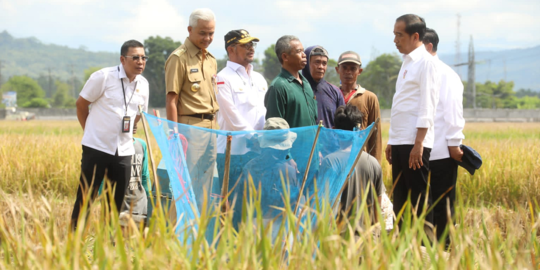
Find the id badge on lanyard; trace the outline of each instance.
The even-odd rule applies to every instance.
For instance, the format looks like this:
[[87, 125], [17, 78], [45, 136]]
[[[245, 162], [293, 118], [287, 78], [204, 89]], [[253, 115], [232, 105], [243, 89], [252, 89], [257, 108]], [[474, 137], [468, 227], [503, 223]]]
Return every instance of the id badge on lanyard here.
[[[124, 98], [125, 108], [125, 115], [122, 120], [122, 125], [121, 127], [122, 133], [129, 133], [130, 131], [131, 121], [131, 117], [127, 115], [127, 112], [129, 104], [130, 104], [134, 94], [135, 94], [137, 85], [137, 81], [135, 84], [135, 87], [130, 99], [129, 98], [129, 102], [127, 101], [126, 100], [125, 91], [123, 81], [124, 80], [120, 79], [121, 81]], [[120, 70], [118, 66], [118, 70], [120, 73]]]
[[127, 116], [127, 115], [123, 117], [122, 126], [122, 132], [125, 133], [129, 133], [130, 131], [130, 116]]

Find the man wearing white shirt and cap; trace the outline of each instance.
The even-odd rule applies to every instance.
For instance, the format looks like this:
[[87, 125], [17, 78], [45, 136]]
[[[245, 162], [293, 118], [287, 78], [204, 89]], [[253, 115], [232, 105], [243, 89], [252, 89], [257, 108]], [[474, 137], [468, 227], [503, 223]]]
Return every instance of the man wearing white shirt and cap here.
[[438, 102], [434, 124], [434, 144], [430, 155], [431, 189], [433, 201], [442, 198], [434, 207], [433, 211], [434, 217], [434, 226], [437, 228], [436, 233], [440, 241], [445, 241], [448, 247], [449, 242], [449, 238], [441, 239], [443, 233], [449, 221], [448, 218], [447, 207], [450, 211], [451, 218], [454, 212], [455, 188], [457, 177], [458, 165], [455, 161], [461, 161], [464, 152], [459, 148], [464, 137], [463, 131], [465, 123], [463, 116], [463, 84], [458, 74], [438, 58], [437, 53], [439, 39], [437, 33], [432, 29], [428, 28], [424, 37], [423, 42], [428, 52], [433, 55], [441, 77], [441, 82]]
[[131, 178], [131, 159], [134, 151], [132, 131], [140, 118], [138, 106], [142, 104], [144, 112], [148, 109], [149, 85], [146, 79], [141, 75], [144, 70], [147, 59], [143, 44], [135, 40], [129, 40], [123, 44], [121, 48], [120, 65], [102, 69], [92, 74], [84, 86], [76, 103], [78, 119], [83, 130], [81, 170], [80, 182], [72, 214], [71, 227], [74, 231], [76, 227], [82, 204], [89, 189], [91, 198], [87, 198], [90, 202], [97, 193], [106, 173], [108, 178], [116, 187], [114, 194], [114, 200], [119, 213], [123, 202], [125, 190]]
[[[434, 59], [426, 50], [422, 41], [427, 28], [424, 19], [414, 14], [406, 14], [397, 19], [394, 27], [395, 43], [398, 50], [404, 54], [403, 63], [396, 84], [396, 92], [393, 98], [388, 144], [386, 148], [386, 158], [392, 166], [392, 173], [394, 185], [393, 197], [394, 201], [394, 211], [396, 216], [406, 204], [409, 194], [413, 209], [413, 214], [420, 216], [423, 210], [424, 202], [427, 196], [428, 208], [431, 203], [431, 193], [428, 193], [429, 169], [429, 158], [434, 139], [434, 122], [435, 112], [438, 100], [439, 78]], [[432, 222], [433, 217], [432, 213], [427, 213], [426, 222]]]
[[[217, 78], [217, 82], [218, 92], [217, 99], [220, 109], [217, 118], [218, 124], [221, 130], [234, 131], [261, 130], [264, 128], [266, 109], [264, 105], [264, 98], [268, 86], [266, 81], [260, 73], [254, 71], [252, 63], [254, 59], [254, 54], [257, 43], [259, 39], [251, 36], [246, 30], [241, 29], [239, 30], [232, 30], [225, 35], [225, 46], [229, 59], [225, 68], [218, 73]], [[235, 183], [243, 167], [252, 158], [250, 146], [254, 141], [249, 141], [249, 136], [244, 137], [237, 137], [231, 143], [231, 166], [230, 170], [231, 184]], [[224, 154], [226, 145], [226, 136], [219, 136], [217, 144], [219, 171], [221, 178], [223, 173]]]

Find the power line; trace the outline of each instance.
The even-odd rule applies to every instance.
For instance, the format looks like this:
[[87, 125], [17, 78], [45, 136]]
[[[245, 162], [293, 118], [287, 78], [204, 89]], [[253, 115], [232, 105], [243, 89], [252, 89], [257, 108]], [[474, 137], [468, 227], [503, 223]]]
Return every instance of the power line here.
[[[508, 58], [504, 56], [500, 56], [496, 57], [488, 58], [481, 60], [475, 62], [478, 64], [491, 63], [493, 60], [493, 62], [498, 61], [511, 61], [526, 58], [530, 58], [538, 56], [540, 56], [540, 53], [534, 53], [536, 54], [526, 55], [522, 55]], [[467, 65], [470, 63], [468, 62], [463, 62], [461, 63], [452, 65], [456, 67], [460, 66]]]

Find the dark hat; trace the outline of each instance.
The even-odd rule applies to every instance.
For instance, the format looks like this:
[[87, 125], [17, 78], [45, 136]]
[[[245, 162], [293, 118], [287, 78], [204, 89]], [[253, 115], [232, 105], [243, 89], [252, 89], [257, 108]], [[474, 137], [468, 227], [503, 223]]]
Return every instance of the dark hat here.
[[225, 36], [225, 48], [227, 49], [228, 46], [236, 43], [241, 44], [245, 44], [253, 41], [255, 42], [259, 42], [259, 39], [255, 37], [250, 36], [248, 31], [246, 30], [241, 29], [239, 30], [233, 30], [228, 32]]
[[457, 162], [457, 164], [465, 169], [472, 175], [474, 175], [475, 171], [476, 170], [480, 168], [482, 164], [482, 159], [479, 153], [477, 152], [472, 148], [468, 146], [464, 145], [460, 145], [461, 150], [462, 149], [463, 153], [462, 162]]
[[327, 50], [321, 46], [315, 46], [311, 51], [309, 56], [311, 59], [311, 56], [323, 56], [329, 58], [329, 56]]
[[347, 51], [343, 53], [342, 53], [339, 58], [338, 61], [338, 65], [339, 65], [346, 62], [351, 62], [357, 64], [361, 66], [362, 64], [360, 56], [355, 52], [351, 51]]

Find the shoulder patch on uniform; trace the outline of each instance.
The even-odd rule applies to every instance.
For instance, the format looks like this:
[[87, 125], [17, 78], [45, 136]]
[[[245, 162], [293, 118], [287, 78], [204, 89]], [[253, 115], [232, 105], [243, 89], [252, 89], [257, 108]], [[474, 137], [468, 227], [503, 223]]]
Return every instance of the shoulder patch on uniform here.
[[217, 85], [223, 85], [226, 83], [223, 81], [219, 81], [218, 80]]
[[174, 52], [173, 54], [179, 56], [180, 56], [187, 51], [183, 48], [181, 49], [180, 49]]

